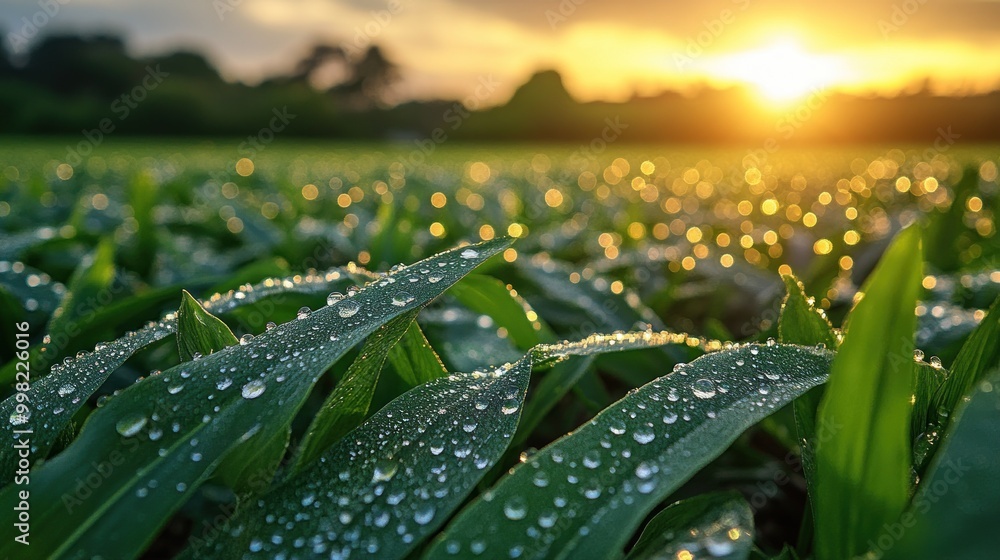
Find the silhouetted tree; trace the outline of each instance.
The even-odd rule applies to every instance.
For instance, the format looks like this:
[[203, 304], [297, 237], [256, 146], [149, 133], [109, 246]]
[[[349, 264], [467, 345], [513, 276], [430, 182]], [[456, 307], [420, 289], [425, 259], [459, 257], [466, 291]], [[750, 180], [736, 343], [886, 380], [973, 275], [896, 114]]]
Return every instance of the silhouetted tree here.
[[363, 109], [386, 104], [390, 101], [391, 88], [399, 79], [398, 67], [384, 55], [380, 48], [376, 46], [370, 46], [359, 60], [352, 61], [350, 79], [330, 90], [337, 96], [345, 100], [351, 107]]
[[95, 94], [105, 98], [114, 98], [133, 87], [145, 71], [145, 65], [129, 57], [121, 38], [108, 36], [81, 37], [77, 36], [49, 36], [36, 45], [29, 53], [27, 65], [19, 72], [28, 80], [59, 94]]

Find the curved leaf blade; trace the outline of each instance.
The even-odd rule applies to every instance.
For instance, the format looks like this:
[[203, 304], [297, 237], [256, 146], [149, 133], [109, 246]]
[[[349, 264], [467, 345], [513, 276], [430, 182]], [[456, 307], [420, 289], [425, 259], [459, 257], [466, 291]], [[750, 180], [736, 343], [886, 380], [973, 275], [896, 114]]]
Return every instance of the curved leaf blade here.
[[[647, 512], [727, 447], [745, 429], [825, 379], [832, 353], [818, 349], [788, 345], [750, 345], [703, 356], [635, 391], [574, 432], [538, 452], [460, 513], [426, 554], [425, 558], [465, 557], [478, 551], [488, 557], [603, 559], [619, 553]], [[587, 351], [585, 343], [571, 354]]]
[[949, 434], [927, 474], [922, 480], [908, 511], [880, 528], [878, 535], [869, 541], [869, 557], [896, 560], [915, 558], [941, 558], [973, 560], [995, 556], [997, 548], [996, 521], [1000, 516], [1000, 487], [996, 483], [997, 466], [1000, 462], [1000, 370], [993, 369], [979, 382], [953, 422]]
[[[185, 501], [229, 450], [274, 425], [282, 428], [296, 412], [317, 378], [349, 349], [386, 322], [431, 300], [479, 263], [506, 248], [510, 240], [502, 239], [445, 252], [383, 277], [354, 296], [265, 332], [245, 345], [232, 346], [196, 361], [185, 363], [134, 385], [93, 414], [78, 437], [65, 451], [32, 472], [33, 491], [32, 524], [35, 531], [67, 535], [60, 541], [42, 541], [33, 546], [33, 553], [56, 556], [72, 553], [130, 557], [143, 549], [166, 519]], [[114, 455], [118, 458], [105, 480], [71, 508], [64, 505], [64, 497], [74, 495], [80, 466], [108, 460]], [[0, 503], [12, 508], [17, 500], [14, 487], [0, 492]], [[14, 555], [10, 541], [0, 544], [0, 555]]]
[[863, 289], [864, 295], [848, 317], [845, 337], [838, 350], [817, 416], [818, 430], [828, 429], [828, 436], [816, 446], [815, 523], [816, 555], [819, 560], [841, 560], [864, 552], [865, 544], [883, 524], [897, 517], [908, 503], [911, 462], [911, 399], [914, 393], [915, 365], [913, 358], [916, 302], [922, 279], [920, 229], [911, 226], [899, 234], [889, 247]]
[[[535, 314], [524, 301], [510, 292], [502, 281], [486, 275], [473, 274], [464, 278], [454, 286], [450, 293], [463, 305], [476, 312], [490, 316], [497, 325], [506, 329], [511, 339], [519, 349], [526, 350], [540, 343], [554, 340], [553, 335], [547, 329], [543, 331], [539, 323], [537, 329], [533, 320], [528, 317], [528, 313]], [[539, 321], [536, 314], [534, 321]]]
[[368, 412], [383, 365], [392, 347], [397, 344], [416, 317], [418, 309], [400, 316], [378, 329], [365, 343], [360, 353], [326, 400], [312, 422], [301, 444], [292, 472], [298, 472], [316, 459], [330, 446], [359, 425]]
[[[71, 422], [74, 415], [118, 367], [138, 351], [176, 332], [176, 313], [170, 313], [161, 319], [111, 342], [98, 344], [93, 351], [52, 366], [50, 373], [34, 381], [26, 393], [31, 406], [28, 417], [10, 421], [18, 410], [15, 396], [9, 397], [0, 404], [0, 419], [9, 419], [0, 423], [0, 435], [13, 439], [15, 430], [28, 426], [32, 429], [31, 452], [33, 457], [44, 459], [62, 431]], [[245, 290], [214, 295], [203, 303], [205, 307], [217, 313], [224, 313], [245, 305], [251, 305], [264, 299], [286, 293], [325, 293], [345, 282], [345, 275], [337, 268], [324, 273], [281, 279], [271, 279]], [[0, 472], [13, 473], [19, 457], [10, 447], [1, 447], [0, 452]], [[32, 359], [31, 368], [33, 373], [37, 372], [40, 365]], [[0, 479], [0, 486], [6, 485], [13, 477], [9, 476]], [[46, 347], [42, 345], [40, 354], [45, 354]]]
[[448, 514], [460, 505], [487, 468], [494, 463], [506, 447], [515, 428], [531, 368], [530, 358], [525, 358], [510, 366], [485, 373], [469, 373], [447, 376], [415, 388], [390, 403], [297, 476], [249, 506], [234, 523], [231, 533], [204, 551], [199, 551], [196, 557], [227, 558], [256, 557], [269, 558], [279, 554], [295, 554], [295, 542], [309, 543], [311, 556], [348, 556], [353, 549], [383, 558], [401, 558], [448, 519]]

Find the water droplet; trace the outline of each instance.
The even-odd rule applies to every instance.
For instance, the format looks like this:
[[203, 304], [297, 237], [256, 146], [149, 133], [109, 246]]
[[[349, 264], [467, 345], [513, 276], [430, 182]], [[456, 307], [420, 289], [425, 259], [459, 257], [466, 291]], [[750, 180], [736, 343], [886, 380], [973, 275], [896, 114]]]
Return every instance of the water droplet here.
[[328, 306], [332, 306], [344, 298], [343, 294], [339, 292], [331, 292], [326, 299], [326, 303]]
[[585, 454], [582, 460], [583, 465], [587, 468], [591, 469], [595, 469], [601, 465], [601, 461], [599, 452], [595, 450], [591, 450]]
[[67, 384], [60, 386], [57, 392], [60, 397], [64, 397], [70, 395], [75, 391], [75, 387], [71, 384]]
[[518, 399], [512, 398], [504, 401], [501, 407], [501, 412], [505, 415], [509, 415], [517, 412], [520, 403]]
[[228, 378], [224, 378], [224, 379], [219, 380], [216, 385], [217, 389], [220, 390], [224, 390], [229, 387], [232, 383], [232, 380]]
[[436, 512], [436, 510], [434, 506], [430, 504], [423, 504], [416, 509], [413, 518], [416, 523], [420, 525], [425, 525], [432, 520]]
[[391, 480], [396, 473], [399, 466], [397, 461], [388, 458], [378, 460], [375, 464], [372, 478], [372, 482], [381, 482]]
[[467, 248], [461, 252], [460, 256], [464, 259], [473, 259], [479, 256], [479, 252], [476, 250], [471, 248]]
[[931, 357], [930, 364], [933, 368], [937, 369], [941, 369], [943, 367], [942, 362], [940, 358], [936, 356], [932, 356], [934, 357]]
[[655, 471], [653, 466], [645, 462], [641, 462], [637, 467], [635, 471], [636, 476], [640, 479], [645, 480], [649, 478], [653, 475]]
[[647, 444], [655, 439], [655, 434], [651, 427], [643, 426], [634, 431], [632, 434], [634, 440], [641, 444]]
[[525, 518], [527, 511], [525, 499], [519, 496], [515, 496], [508, 500], [504, 505], [503, 511], [506, 517], [511, 520], [519, 520]]
[[428, 282], [434, 284], [440, 282], [443, 278], [443, 276], [437, 275], [430, 275], [432, 276], [428, 276]]
[[699, 379], [694, 382], [692, 387], [692, 391], [695, 396], [702, 399], [706, 399], [714, 397], [716, 394], [715, 384], [711, 380], [702, 378], [704, 379]]
[[240, 345], [245, 345], [252, 341], [254, 335], [250, 334], [245, 334], [240, 337], [239, 341]]
[[297, 311], [297, 315], [296, 315], [298, 319], [302, 319], [307, 318], [311, 311], [310, 307], [304, 306]]
[[170, 394], [176, 394], [180, 392], [183, 388], [185, 386], [182, 384], [176, 384], [178, 385], [169, 386], [166, 391]]
[[253, 399], [258, 397], [265, 392], [266, 386], [262, 380], [252, 380], [244, 385], [242, 388], [242, 396], [246, 399]]
[[400, 293], [394, 296], [392, 300], [392, 305], [399, 307], [403, 307], [412, 302], [416, 298], [408, 293], [404, 292], [400, 292]]
[[925, 355], [923, 351], [920, 349], [914, 349], [913, 354], [914, 360], [918, 362], [923, 361]]
[[121, 435], [125, 437], [131, 437], [135, 435], [147, 424], [148, 419], [145, 415], [137, 414], [131, 414], [119, 420], [116, 424], [116, 431]]
[[541, 488], [548, 486], [549, 482], [549, 478], [547, 474], [543, 471], [537, 471], [532, 479], [534, 485]]
[[626, 429], [625, 423], [619, 419], [611, 420], [611, 423], [609, 429], [613, 434], [617, 435], [621, 435], [625, 433]]
[[672, 424], [677, 421], [678, 416], [676, 413], [671, 411], [665, 414], [662, 419], [665, 424]]
[[346, 300], [338, 306], [338, 315], [343, 318], [348, 318], [353, 316], [358, 313], [360, 309], [360, 305], [356, 302], [352, 300]]

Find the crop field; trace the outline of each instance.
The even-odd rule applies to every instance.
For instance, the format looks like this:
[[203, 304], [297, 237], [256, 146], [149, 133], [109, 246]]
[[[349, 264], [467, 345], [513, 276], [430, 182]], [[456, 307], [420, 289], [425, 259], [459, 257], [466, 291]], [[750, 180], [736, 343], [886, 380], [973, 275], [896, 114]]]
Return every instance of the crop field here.
[[289, 140], [266, 145], [202, 140], [108, 141], [0, 140], [0, 427], [0, 511], [15, 513], [0, 545], [0, 558], [440, 558], [693, 559], [990, 558], [996, 553], [1000, 495], [1000, 264], [998, 146], [929, 145], [760, 150], [617, 144], [326, 143]]

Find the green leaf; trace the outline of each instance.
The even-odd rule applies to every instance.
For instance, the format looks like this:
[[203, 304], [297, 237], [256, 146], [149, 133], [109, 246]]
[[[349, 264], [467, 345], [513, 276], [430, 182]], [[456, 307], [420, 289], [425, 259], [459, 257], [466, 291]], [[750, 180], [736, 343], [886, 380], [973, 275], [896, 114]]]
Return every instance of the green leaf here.
[[182, 290], [181, 303], [177, 313], [177, 329], [176, 340], [182, 362], [191, 361], [195, 355], [205, 356], [233, 345], [239, 342], [227, 325], [222, 321], [204, 309], [201, 305], [187, 290]]
[[[976, 383], [981, 380], [986, 373], [1000, 366], [1000, 302], [999, 296], [991, 306], [986, 316], [965, 342], [950, 369], [950, 373], [934, 394], [931, 410], [937, 417], [946, 417], [954, 411], [963, 395], [967, 394]], [[939, 426], [942, 430], [947, 424]]]
[[738, 492], [719, 492], [701, 495], [672, 504], [654, 517], [645, 527], [638, 541], [626, 557], [626, 560], [662, 560], [680, 558], [700, 559], [721, 558], [732, 560], [749, 558], [753, 543], [753, 514], [747, 501]]
[[960, 560], [976, 560], [995, 557], [997, 550], [996, 520], [1000, 518], [1000, 487], [997, 483], [997, 467], [1000, 463], [1000, 371], [994, 369], [977, 384], [964, 407], [960, 407], [939, 452], [927, 474], [921, 481], [908, 511], [897, 518], [889, 521], [867, 542], [871, 558], [883, 557], [887, 560], [906, 560], [914, 558], [944, 558]]
[[[749, 345], [706, 355], [634, 391], [578, 429], [538, 452], [463, 510], [435, 542], [425, 558], [465, 557], [478, 550], [486, 557], [604, 559], [620, 553], [634, 529], [656, 505], [730, 445], [748, 427], [824, 380], [832, 355], [827, 351], [789, 345]], [[627, 334], [604, 338], [621, 350], [639, 347]], [[563, 350], [562, 354], [592, 354], [597, 341], [590, 340]]]
[[[118, 367], [138, 351], [176, 332], [176, 313], [171, 313], [165, 317], [112, 342], [98, 344], [92, 351], [53, 366], [50, 374], [34, 381], [26, 393], [31, 407], [29, 418], [32, 431], [32, 453], [35, 458], [45, 458], [60, 434], [69, 424], [76, 413]], [[323, 273], [275, 281], [267, 281], [245, 290], [214, 295], [203, 305], [219, 314], [289, 293], [327, 293], [336, 288], [342, 288], [346, 276], [337, 268]], [[18, 459], [13, 449], [0, 447], [0, 472], [12, 472]], [[16, 410], [17, 400], [12, 396], [0, 403], [0, 418], [12, 418]], [[0, 422], [0, 432], [10, 437], [19, 425], [8, 422]], [[31, 366], [33, 372], [39, 369], [38, 361], [32, 357]], [[7, 484], [12, 477], [0, 478], [0, 486]], [[105, 309], [116, 308], [117, 304]]]
[[[297, 552], [294, 542], [308, 542], [310, 555], [366, 553], [381, 559], [402, 558], [446, 520], [505, 449], [514, 430], [530, 373], [531, 361], [528, 356], [511, 366], [486, 373], [455, 374], [423, 384], [391, 402], [296, 476], [252, 504], [229, 524], [230, 531], [208, 549], [193, 551], [198, 558], [239, 558], [255, 550], [269, 557]], [[293, 524], [273, 525], [268, 519], [297, 519]]]
[[58, 282], [54, 281], [44, 272], [19, 262], [0, 261], [0, 287], [16, 299], [23, 309], [29, 312], [35, 312], [50, 314], [59, 306], [62, 296], [65, 292], [65, 286]]
[[[782, 304], [778, 325], [779, 341], [785, 343], [808, 345], [822, 345], [831, 349], [837, 349], [837, 339], [832, 326], [821, 309], [815, 308], [814, 299], [806, 296], [803, 285], [795, 276], [787, 275], [783, 277], [787, 292]], [[815, 448], [817, 441], [817, 431], [816, 418], [818, 408], [824, 393], [824, 386], [817, 386], [793, 401], [793, 414], [799, 443], [802, 468], [806, 480], [810, 511], [809, 514], [813, 513], [816, 479]], [[811, 522], [811, 518], [803, 522]], [[819, 435], [826, 437], [825, 433]]]
[[395, 345], [390, 349], [388, 357], [389, 361], [397, 375], [411, 388], [448, 374], [440, 358], [427, 340], [418, 324], [414, 321], [409, 326], [399, 343]]
[[[196, 361], [188, 362], [134, 384], [92, 414], [76, 440], [60, 454], [32, 471], [32, 529], [41, 534], [61, 534], [64, 538], [32, 542], [32, 553], [44, 556], [67, 554], [131, 557], [138, 554], [170, 516], [210, 474], [227, 452], [262, 431], [285, 428], [320, 375], [358, 342], [395, 317], [418, 308], [441, 293], [480, 262], [506, 248], [510, 240], [502, 239], [446, 252], [388, 274], [351, 297], [263, 333], [246, 344], [232, 346]], [[90, 473], [81, 471], [80, 465], [100, 465], [113, 457], [117, 459], [101, 484], [81, 498], [77, 479]], [[8, 486], [0, 494], [0, 507], [14, 508], [17, 488]], [[0, 543], [0, 556], [14, 556], [16, 544]]]
[[583, 375], [589, 371], [593, 365], [595, 358], [588, 356], [582, 356], [571, 358], [556, 365], [542, 375], [541, 380], [531, 393], [524, 409], [524, 413], [514, 439], [514, 444], [518, 445], [524, 442], [554, 406], [573, 388]]
[[368, 412], [381, 370], [391, 348], [397, 345], [404, 333], [413, 322], [419, 310], [414, 310], [396, 318], [382, 326], [371, 335], [343, 377], [328, 397], [313, 420], [303, 440], [293, 467], [293, 473], [301, 470], [321, 455], [326, 449], [360, 424]]
[[815, 530], [816, 555], [819, 560], [841, 560], [863, 552], [866, 543], [883, 524], [897, 517], [908, 502], [911, 458], [911, 400], [914, 390], [913, 342], [915, 323], [914, 312], [922, 278], [922, 266], [919, 228], [911, 227], [902, 231], [889, 247], [863, 288], [863, 296], [848, 317], [845, 337], [837, 353], [817, 416], [818, 430], [826, 430], [828, 436], [817, 443], [816, 454]]
[[790, 344], [813, 345], [822, 344], [831, 349], [837, 349], [837, 339], [832, 326], [822, 310], [815, 307], [813, 298], [806, 297], [802, 283], [795, 277], [787, 274], [783, 279], [786, 286], [787, 292], [782, 304], [778, 328], [779, 335], [781, 342]]
[[540, 326], [536, 328], [533, 321], [539, 321], [536, 315], [534, 320], [528, 318], [527, 313], [534, 314], [529, 305], [522, 299], [509, 291], [503, 282], [493, 277], [473, 274], [462, 279], [450, 292], [462, 304], [475, 312], [487, 315], [492, 318], [497, 326], [506, 329], [511, 339], [519, 349], [526, 350], [542, 342], [553, 342], [555, 337], [548, 330], [542, 331]]

